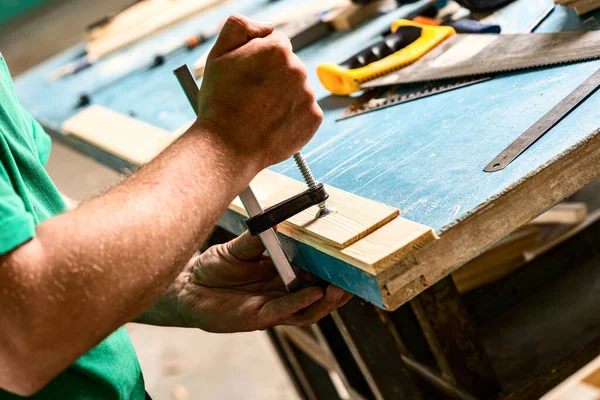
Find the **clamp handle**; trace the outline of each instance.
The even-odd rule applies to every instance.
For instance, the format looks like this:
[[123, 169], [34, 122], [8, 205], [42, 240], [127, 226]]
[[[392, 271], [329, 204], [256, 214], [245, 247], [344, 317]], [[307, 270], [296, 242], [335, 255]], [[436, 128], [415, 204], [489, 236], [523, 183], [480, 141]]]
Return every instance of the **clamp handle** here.
[[312, 206], [323, 202], [329, 197], [322, 183], [319, 183], [314, 189], [310, 189], [283, 201], [264, 210], [263, 212], [249, 218], [245, 222], [251, 235], [257, 235], [271, 228], [293, 216], [307, 209]]

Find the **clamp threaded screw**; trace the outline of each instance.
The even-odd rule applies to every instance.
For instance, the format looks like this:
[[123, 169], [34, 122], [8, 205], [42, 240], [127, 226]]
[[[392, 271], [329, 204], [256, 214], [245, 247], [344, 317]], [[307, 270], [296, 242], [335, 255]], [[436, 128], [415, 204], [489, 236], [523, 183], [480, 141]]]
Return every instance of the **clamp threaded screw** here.
[[[298, 152], [293, 155], [293, 157], [309, 189], [313, 190], [317, 187], [317, 183], [308, 165], [301, 152]], [[332, 207], [327, 205], [325, 200], [324, 202], [318, 204], [319, 210], [317, 213], [316, 218], [320, 218], [332, 213], [336, 210]]]

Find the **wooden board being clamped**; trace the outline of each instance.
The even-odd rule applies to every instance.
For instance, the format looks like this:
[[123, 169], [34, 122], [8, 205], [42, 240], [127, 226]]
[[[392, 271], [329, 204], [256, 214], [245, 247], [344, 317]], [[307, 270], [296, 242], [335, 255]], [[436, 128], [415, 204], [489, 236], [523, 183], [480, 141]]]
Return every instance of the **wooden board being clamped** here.
[[329, 197], [322, 183], [318, 183], [314, 188], [310, 188], [305, 191], [290, 198], [282, 201], [274, 205], [255, 215], [250, 216], [245, 222], [248, 229], [252, 235], [257, 235], [267, 230], [272, 228], [290, 218], [315, 205], [321, 204], [329, 198]]
[[361, 51], [340, 64], [322, 64], [317, 67], [317, 74], [322, 84], [331, 92], [338, 95], [346, 95], [361, 90], [359, 85], [404, 67], [416, 61], [446, 38], [455, 34], [454, 28], [444, 26], [432, 26], [419, 24], [409, 20], [397, 20], [392, 25], [391, 29], [392, 33], [388, 35], [381, 41]]

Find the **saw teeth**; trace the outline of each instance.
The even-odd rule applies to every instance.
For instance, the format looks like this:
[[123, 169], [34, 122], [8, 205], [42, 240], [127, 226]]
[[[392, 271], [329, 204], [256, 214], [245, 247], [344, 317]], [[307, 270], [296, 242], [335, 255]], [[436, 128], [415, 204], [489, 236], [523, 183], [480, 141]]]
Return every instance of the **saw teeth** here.
[[[432, 95], [449, 91], [491, 79], [491, 77], [484, 78], [464, 78], [451, 83], [441, 84], [442, 83], [413, 92], [402, 94], [387, 94], [394, 90], [397, 90], [399, 85], [393, 85], [384, 91], [379, 91], [383, 88], [372, 88], [371, 92], [367, 92], [353, 102], [335, 121], [339, 121], [380, 109], [389, 107]], [[376, 99], [377, 96], [382, 96], [384, 98]], [[432, 83], [440, 81], [429, 81]]]
[[[600, 55], [598, 56], [593, 56], [564, 61], [559, 61], [542, 64], [533, 67], [519, 68], [506, 68], [469, 75], [450, 75], [434, 78], [436, 79], [427, 79], [420, 81], [416, 81], [404, 83], [397, 83], [398, 85], [411, 84], [425, 83], [449, 80], [450, 79], [462, 79], [465, 81], [470, 79], [468, 78], [473, 78], [495, 74], [511, 72], [528, 71], [543, 69], [547, 67], [572, 64], [596, 60], [600, 59]], [[372, 89], [376, 87], [397, 85], [393, 83], [389, 85], [374, 86], [366, 89]], [[375, 78], [364, 81], [366, 82]], [[398, 70], [399, 68], [393, 70]]]

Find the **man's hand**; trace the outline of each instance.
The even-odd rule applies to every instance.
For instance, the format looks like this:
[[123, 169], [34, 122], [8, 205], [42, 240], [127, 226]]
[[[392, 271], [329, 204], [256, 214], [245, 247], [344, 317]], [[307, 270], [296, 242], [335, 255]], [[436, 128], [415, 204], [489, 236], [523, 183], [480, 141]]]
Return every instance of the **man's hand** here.
[[[270, 259], [263, 254], [265, 249], [257, 236], [251, 236], [246, 232], [239, 237], [227, 243], [211, 247], [204, 253], [192, 259], [178, 281], [178, 295], [173, 297], [177, 303], [177, 310], [184, 326], [195, 327], [211, 332], [236, 332], [262, 330], [278, 325], [309, 325], [316, 322], [351, 299], [352, 295], [333, 285], [329, 285], [326, 290], [318, 287], [309, 287], [295, 293], [288, 294]], [[310, 280], [308, 274], [304, 272], [304, 277]]]
[[256, 163], [263, 168], [287, 159], [309, 141], [321, 123], [323, 116], [322, 111], [316, 102], [313, 91], [306, 79], [306, 70], [299, 58], [293, 53], [289, 39], [279, 32], [273, 32], [273, 26], [248, 19], [240, 15], [233, 15], [226, 22], [208, 58], [199, 97], [198, 112], [198, 124], [211, 124], [215, 126], [221, 140], [235, 153], [253, 157], [250, 163]]

